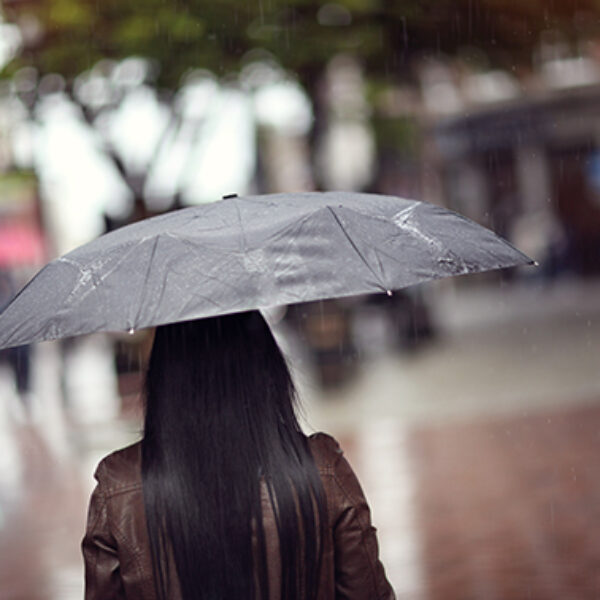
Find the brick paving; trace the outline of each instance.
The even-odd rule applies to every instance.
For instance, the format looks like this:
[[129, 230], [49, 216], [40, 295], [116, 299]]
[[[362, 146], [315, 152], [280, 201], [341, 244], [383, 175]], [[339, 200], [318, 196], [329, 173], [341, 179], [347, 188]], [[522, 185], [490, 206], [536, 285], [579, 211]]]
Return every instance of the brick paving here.
[[17, 426], [13, 431], [18, 456], [22, 458], [22, 468], [10, 486], [0, 478], [0, 597], [4, 600], [68, 600], [82, 597], [83, 583], [79, 544], [86, 511], [88, 494], [73, 460], [61, 461], [52, 451], [34, 428], [27, 426]]
[[[528, 307], [525, 330], [511, 314], [494, 326], [462, 330], [457, 324], [447, 337], [419, 356], [381, 355], [369, 363], [355, 381], [335, 396], [322, 397], [307, 386], [309, 422], [316, 428], [332, 432], [342, 443], [363, 484], [372, 507], [386, 569], [400, 600], [564, 600], [600, 599], [600, 409], [596, 344], [600, 340], [599, 289], [559, 295], [556, 311], [536, 321], [531, 317], [541, 304], [537, 296], [517, 304]], [[135, 401], [138, 380], [122, 381], [123, 419], [98, 425], [77, 426], [59, 401], [48, 402], [48, 380], [42, 376], [38, 400], [42, 407], [55, 406], [29, 424], [9, 416], [6, 390], [0, 384], [0, 600], [69, 600], [83, 597], [83, 567], [79, 549], [94, 467], [102, 455], [135, 439], [139, 430], [139, 411]], [[494, 296], [495, 303], [481, 302], [477, 305], [492, 313], [514, 304]], [[446, 311], [454, 316], [462, 306], [466, 321], [474, 309], [461, 297]], [[49, 360], [43, 373], [53, 373], [55, 363]]]
[[[408, 450], [414, 476], [416, 528], [420, 542], [420, 592], [399, 596], [416, 600], [507, 600], [600, 599], [600, 401], [585, 406], [518, 416], [440, 425], [415, 426], [408, 433]], [[82, 569], [79, 547], [88, 494], [73, 461], [61, 461], [55, 458], [32, 427], [22, 426], [14, 430], [21, 455], [26, 458], [21, 474], [21, 489], [16, 497], [0, 486], [1, 531], [0, 542], [0, 598], [14, 600], [60, 600], [81, 597]], [[402, 534], [394, 520], [394, 512], [378, 510], [377, 476], [365, 479], [382, 537], [388, 529]], [[366, 464], [359, 435], [347, 433], [342, 440], [349, 458], [359, 469]], [[400, 565], [385, 564], [391, 576]], [[380, 481], [389, 496], [391, 481]]]
[[416, 468], [417, 485], [416, 504], [423, 556], [426, 598], [432, 600], [598, 599], [600, 595], [600, 404], [585, 407], [496, 420], [418, 429], [411, 433], [411, 452]]

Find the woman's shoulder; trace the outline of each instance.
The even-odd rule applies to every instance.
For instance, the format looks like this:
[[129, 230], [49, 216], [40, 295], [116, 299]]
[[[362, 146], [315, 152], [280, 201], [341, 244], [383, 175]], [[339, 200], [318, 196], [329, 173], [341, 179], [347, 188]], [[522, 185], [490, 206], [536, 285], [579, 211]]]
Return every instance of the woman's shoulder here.
[[102, 487], [105, 493], [111, 494], [124, 491], [137, 486], [141, 486], [141, 443], [139, 441], [128, 446], [113, 452], [108, 455], [101, 460], [94, 474], [94, 476]]
[[[141, 486], [141, 441], [110, 453], [100, 461], [94, 475], [103, 488], [104, 492], [109, 494], [124, 491], [132, 487]], [[331, 473], [343, 455], [343, 451], [335, 438], [325, 432], [318, 432], [308, 436], [309, 447], [319, 470], [323, 473]]]
[[343, 455], [343, 451], [335, 438], [328, 434], [323, 432], [318, 432], [308, 436], [308, 440], [310, 449], [317, 466], [321, 472], [331, 472], [337, 463]]

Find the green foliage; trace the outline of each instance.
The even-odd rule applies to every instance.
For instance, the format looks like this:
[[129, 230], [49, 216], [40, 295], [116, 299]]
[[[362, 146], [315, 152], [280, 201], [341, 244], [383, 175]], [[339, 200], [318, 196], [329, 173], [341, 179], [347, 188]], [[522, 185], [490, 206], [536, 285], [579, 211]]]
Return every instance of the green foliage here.
[[57, 0], [44, 6], [47, 12], [47, 21], [51, 28], [62, 29], [66, 30], [75, 28], [79, 29], [84, 28], [88, 29], [92, 27], [94, 22], [94, 15], [91, 7], [83, 3], [77, 3], [70, 0]]
[[[454, 54], [467, 47], [478, 49], [487, 64], [504, 66], [508, 63], [527, 62], [543, 31], [560, 30], [568, 37], [593, 36], [599, 33], [598, 0], [578, 0], [576, 9], [573, 2], [550, 2], [538, 0], [340, 0], [330, 3], [313, 0], [175, 0], [4, 0], [4, 10], [7, 18], [19, 23], [25, 15], [34, 18], [42, 25], [43, 35], [38, 42], [29, 45], [18, 61], [19, 65], [32, 64], [42, 72], [58, 72], [71, 79], [103, 56], [116, 59], [132, 55], [148, 56], [161, 66], [159, 85], [178, 87], [181, 75], [191, 68], [208, 68], [221, 75], [239, 68], [247, 52], [258, 48], [270, 52], [287, 68], [296, 72], [302, 81], [310, 87], [316, 74], [334, 54], [351, 51], [363, 60], [370, 76], [397, 79], [409, 74], [407, 66], [412, 58], [430, 54]], [[344, 17], [340, 23], [319, 22], [326, 5]]]
[[375, 115], [372, 121], [377, 142], [377, 146], [382, 152], [391, 151], [396, 155], [400, 155], [406, 158], [415, 158], [419, 152], [420, 128], [414, 119], [406, 117], [387, 117], [380, 115]]

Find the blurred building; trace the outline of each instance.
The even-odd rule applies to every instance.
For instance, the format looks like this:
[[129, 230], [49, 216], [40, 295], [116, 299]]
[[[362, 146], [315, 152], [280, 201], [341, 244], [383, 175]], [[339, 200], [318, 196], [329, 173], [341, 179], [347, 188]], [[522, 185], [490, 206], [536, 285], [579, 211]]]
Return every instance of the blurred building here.
[[[592, 56], [554, 59], [541, 63], [536, 70], [520, 80], [503, 70], [484, 73], [458, 73], [442, 66], [426, 66], [421, 81], [423, 102], [413, 113], [422, 125], [423, 134], [421, 182], [425, 199], [441, 202], [485, 225], [506, 237], [541, 263], [541, 273], [549, 277], [567, 273], [576, 276], [597, 275], [600, 270], [600, 65]], [[431, 188], [432, 179], [437, 187]]]
[[443, 119], [431, 129], [438, 151], [439, 167], [449, 205], [489, 224], [492, 228], [535, 256], [550, 274], [566, 271], [579, 275], [599, 274], [600, 268], [600, 132], [600, 85], [595, 84], [564, 89], [549, 89], [536, 96], [521, 97], [462, 116]]

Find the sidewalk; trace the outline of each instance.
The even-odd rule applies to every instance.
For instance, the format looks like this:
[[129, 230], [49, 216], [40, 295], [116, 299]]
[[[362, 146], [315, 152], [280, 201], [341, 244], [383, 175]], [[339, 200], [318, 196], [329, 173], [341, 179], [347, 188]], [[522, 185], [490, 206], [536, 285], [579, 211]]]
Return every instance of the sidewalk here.
[[417, 482], [415, 500], [421, 543], [424, 589], [423, 598], [430, 600], [510, 600], [531, 599], [535, 600], [596, 599], [600, 593], [600, 543], [597, 532], [600, 521], [600, 437], [600, 400], [599, 396], [596, 405], [543, 412], [529, 417], [495, 419], [483, 422], [420, 428], [411, 433], [410, 452], [414, 462]]
[[[382, 558], [400, 599], [421, 600], [596, 598], [600, 589], [592, 577], [600, 564], [600, 551], [592, 536], [598, 525], [600, 501], [596, 468], [600, 423], [600, 391], [598, 351], [600, 340], [600, 282], [583, 285], [492, 290], [474, 297], [468, 289], [443, 289], [434, 310], [442, 333], [436, 342], [415, 355], [382, 353], [369, 356], [346, 388], [324, 394], [305, 378], [302, 388], [308, 424], [338, 437], [365, 487], [379, 534]], [[94, 467], [101, 456], [139, 436], [139, 419], [133, 418], [84, 427], [62, 420], [62, 442], [56, 446], [46, 424], [26, 425], [0, 410], [0, 429], [4, 462], [0, 461], [0, 597], [15, 600], [68, 600], [82, 597], [82, 567], [79, 550]]]
[[324, 429], [339, 437], [366, 490], [379, 532], [381, 555], [400, 600], [494, 600], [598, 598], [600, 587], [592, 580], [600, 559], [600, 548], [587, 533], [598, 528], [600, 489], [595, 485], [600, 415], [600, 285], [594, 282], [575, 286], [510, 288], [473, 296], [466, 290], [451, 290], [439, 297], [435, 310], [442, 332], [440, 340], [416, 355], [386, 354], [375, 356], [360, 368], [350, 386], [326, 394], [306, 385], [308, 422], [316, 429]]
[[393, 419], [405, 424], [454, 421], [500, 415], [525, 415], [533, 411], [587, 403], [600, 397], [600, 282], [579, 283], [577, 287], [568, 282], [550, 287], [537, 285], [474, 291], [449, 288], [435, 297], [433, 312], [439, 328], [439, 339], [414, 355], [386, 353], [370, 357], [358, 368], [354, 381], [338, 390], [323, 393], [309, 383], [302, 389], [311, 426], [341, 433], [367, 421]]

